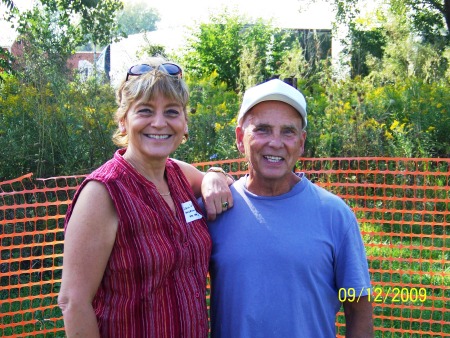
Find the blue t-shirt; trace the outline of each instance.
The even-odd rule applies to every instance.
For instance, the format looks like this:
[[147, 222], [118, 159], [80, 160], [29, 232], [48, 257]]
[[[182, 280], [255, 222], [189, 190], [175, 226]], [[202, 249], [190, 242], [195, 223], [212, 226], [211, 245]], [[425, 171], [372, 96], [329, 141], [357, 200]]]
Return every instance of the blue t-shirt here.
[[210, 270], [212, 280], [211, 313], [212, 337], [230, 338], [287, 337], [335, 337], [335, 318], [341, 304], [338, 298], [339, 288], [352, 288], [362, 295], [367, 295], [370, 284], [367, 261], [358, 223], [354, 214], [341, 198], [310, 182], [303, 174], [299, 174], [302, 178], [289, 193], [274, 197], [256, 196], [245, 189], [246, 176], [231, 186], [235, 206], [208, 224], [213, 243]]

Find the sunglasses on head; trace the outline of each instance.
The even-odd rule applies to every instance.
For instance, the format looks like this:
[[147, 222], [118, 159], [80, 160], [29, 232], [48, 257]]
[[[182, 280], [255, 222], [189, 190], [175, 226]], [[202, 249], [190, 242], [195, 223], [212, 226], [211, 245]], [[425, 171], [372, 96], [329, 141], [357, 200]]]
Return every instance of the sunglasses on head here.
[[[155, 67], [147, 64], [138, 64], [140, 65], [135, 65], [129, 68], [127, 72], [126, 81], [128, 81], [129, 77], [132, 76], [139, 76], [143, 74], [147, 73], [155, 69]], [[159, 65], [156, 69], [161, 70], [162, 70], [166, 73], [172, 76], [177, 76], [178, 78], [182, 78], [182, 69], [177, 65], [173, 63], [164, 63]]]

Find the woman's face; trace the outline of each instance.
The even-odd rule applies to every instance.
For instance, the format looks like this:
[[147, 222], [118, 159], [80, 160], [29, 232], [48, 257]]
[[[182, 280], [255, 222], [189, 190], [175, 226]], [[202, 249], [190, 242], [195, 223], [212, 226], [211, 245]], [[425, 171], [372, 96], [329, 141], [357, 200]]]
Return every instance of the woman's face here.
[[132, 153], [147, 160], [158, 159], [165, 159], [178, 148], [187, 132], [187, 121], [185, 113], [182, 106], [177, 102], [169, 99], [163, 95], [157, 95], [148, 102], [138, 101], [130, 107], [123, 122], [128, 136], [128, 143], [127, 152]]

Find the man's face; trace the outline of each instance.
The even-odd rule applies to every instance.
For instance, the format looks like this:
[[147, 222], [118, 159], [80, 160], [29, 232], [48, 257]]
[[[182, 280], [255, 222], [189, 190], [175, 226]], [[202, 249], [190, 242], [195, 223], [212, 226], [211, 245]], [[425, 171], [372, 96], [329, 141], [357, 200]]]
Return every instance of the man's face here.
[[245, 155], [249, 163], [250, 176], [250, 180], [254, 180], [254, 184], [282, 184], [289, 181], [294, 167], [299, 157], [303, 154], [306, 137], [306, 133], [302, 129], [302, 120], [300, 114], [291, 106], [283, 102], [277, 101], [266, 101], [258, 104], [251, 109], [245, 116], [241, 125], [236, 128], [236, 140], [239, 151]]

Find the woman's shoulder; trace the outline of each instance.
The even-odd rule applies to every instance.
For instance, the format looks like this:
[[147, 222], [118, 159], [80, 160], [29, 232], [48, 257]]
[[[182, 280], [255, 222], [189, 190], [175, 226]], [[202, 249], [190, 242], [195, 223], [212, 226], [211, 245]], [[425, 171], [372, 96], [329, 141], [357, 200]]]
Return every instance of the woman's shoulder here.
[[103, 182], [114, 181], [123, 175], [124, 170], [125, 170], [123, 166], [114, 158], [112, 158], [96, 169], [92, 173], [87, 176], [87, 179], [93, 180], [97, 180]]
[[168, 158], [166, 162], [166, 171], [171, 173], [180, 176], [180, 175], [186, 178], [190, 181], [190, 177], [198, 173], [197, 169], [191, 165], [183, 161], [171, 158]]

